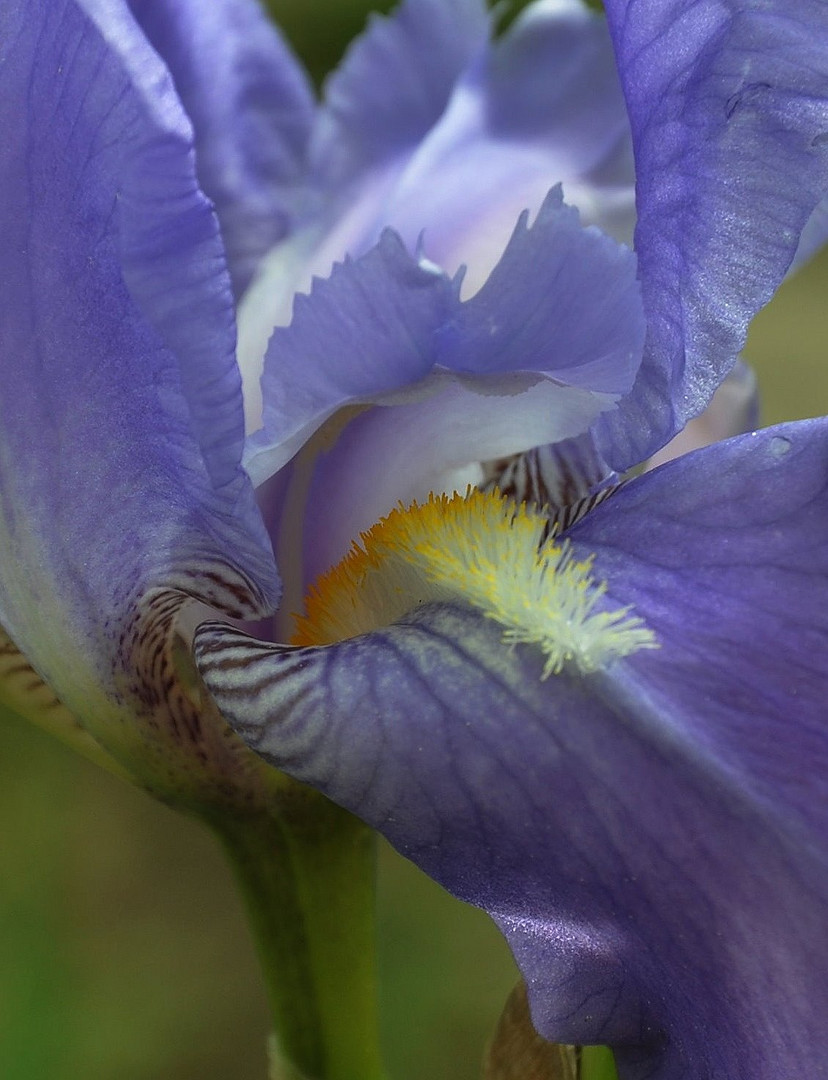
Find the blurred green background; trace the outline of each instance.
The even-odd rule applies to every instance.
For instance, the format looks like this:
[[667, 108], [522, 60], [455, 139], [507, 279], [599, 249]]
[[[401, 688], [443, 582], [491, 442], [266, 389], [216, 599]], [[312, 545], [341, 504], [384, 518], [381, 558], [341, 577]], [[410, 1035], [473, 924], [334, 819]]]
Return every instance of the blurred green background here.
[[[3, 1080], [264, 1080], [268, 1020], [260, 977], [230, 874], [210, 836], [197, 826], [94, 768], [11, 716], [0, 722], [0, 1075]], [[385, 847], [380, 860], [380, 935], [384, 1036], [390, 1071], [395, 1080], [471, 1080], [478, 1077], [482, 1046], [517, 975], [500, 937], [483, 915], [454, 901]], [[799, 273], [755, 321], [746, 354], [761, 374], [765, 422], [828, 413], [828, 380], [823, 373], [828, 255]], [[317, 79], [337, 61], [345, 43], [362, 25], [368, 5], [346, 0], [271, 0], [279, 19]]]

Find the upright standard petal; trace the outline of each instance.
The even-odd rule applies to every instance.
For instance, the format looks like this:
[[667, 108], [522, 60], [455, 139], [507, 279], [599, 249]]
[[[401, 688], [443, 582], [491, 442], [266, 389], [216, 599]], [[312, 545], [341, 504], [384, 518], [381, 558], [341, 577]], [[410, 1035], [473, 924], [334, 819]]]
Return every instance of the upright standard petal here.
[[172, 74], [178, 94], [194, 127], [199, 184], [216, 206], [236, 295], [243, 293], [263, 255], [287, 235], [291, 227], [296, 184], [303, 170], [306, 147], [315, 111], [314, 95], [306, 74], [256, 0], [212, 0], [207, 4], [192, 0], [131, 0], [132, 13]]
[[[232, 756], [220, 728], [213, 737], [201, 731], [186, 693], [170, 689], [172, 626], [185, 594], [242, 616], [273, 605], [277, 591], [270, 549], [240, 457], [243, 436], [240, 384], [233, 357], [234, 333], [232, 297], [215, 217], [196, 183], [191, 131], [166, 71], [124, 5], [30, 0], [5, 4], [0, 15], [4, 51], [0, 65], [1, 180], [2, 393], [0, 405], [0, 621], [37, 671], [115, 755], [142, 739], [136, 727], [142, 713], [152, 740], [163, 726], [181, 724], [180, 737]], [[157, 778], [174, 767], [162, 755], [149, 769]], [[169, 697], [176, 698], [177, 718], [161, 715]]]
[[313, 275], [328, 276], [333, 265], [347, 254], [360, 255], [377, 242], [384, 223], [381, 209], [402, 169], [443, 112], [458, 79], [489, 39], [489, 17], [484, 0], [406, 0], [389, 17], [373, 15], [365, 33], [351, 45], [339, 69], [326, 81], [324, 100], [314, 123], [304, 184], [300, 228], [288, 243], [276, 246], [262, 264], [260, 272], [240, 306], [239, 364], [243, 375], [248, 433], [257, 432], [262, 422], [260, 383], [266, 346], [274, 327], [289, 324], [294, 295], [309, 288]]
[[632, 397], [617, 416], [608, 418], [604, 440], [607, 457], [619, 471], [646, 458], [705, 406], [741, 348], [750, 319], [771, 297], [790, 266], [807, 220], [828, 189], [828, 6], [821, 0], [769, 0], [760, 4], [748, 0], [607, 0], [606, 5], [633, 132], [636, 161], [638, 219], [636, 245], [649, 332], [641, 379], [661, 370], [660, 384]]
[[348, 185], [361, 174], [392, 164], [400, 155], [415, 148], [441, 115], [458, 78], [489, 38], [489, 18], [484, 0], [405, 0], [390, 17], [372, 15], [366, 33], [352, 44], [340, 68], [329, 79], [325, 87], [325, 99], [314, 138], [314, 171], [319, 183], [339, 189], [344, 198]]
[[[778, 1080], [782, 1076], [826, 1076], [828, 851], [828, 734], [825, 712], [828, 629], [828, 419], [787, 425], [689, 454], [624, 486], [571, 531], [572, 558], [595, 557], [582, 571], [607, 588], [595, 611], [638, 616], [655, 637], [655, 650], [639, 637], [626, 659], [599, 663], [590, 675], [583, 655], [552, 674], [542, 646], [512, 632], [470, 591], [465, 603], [444, 586], [424, 598], [421, 580], [395, 576], [383, 606], [376, 606], [376, 551], [359, 571], [374, 593], [361, 593], [360, 575], [332, 576], [328, 586], [352, 590], [340, 614], [370, 612], [362, 633], [334, 645], [287, 648], [254, 641], [225, 626], [205, 625], [195, 641], [201, 670], [224, 715], [259, 753], [363, 817], [451, 892], [488, 910], [505, 932], [526, 977], [536, 1025], [554, 1041], [612, 1044], [624, 1080], [726, 1077], [730, 1080]], [[550, 589], [567, 590], [530, 557], [516, 617], [530, 619], [531, 606]], [[483, 582], [498, 549], [470, 545], [463, 572]], [[456, 533], [431, 545], [435, 566], [448, 558]], [[388, 525], [378, 542], [388, 550], [408, 540]], [[522, 579], [514, 559], [501, 558], [498, 572]], [[502, 520], [508, 532], [524, 520], [514, 514]], [[424, 556], [415, 535], [410, 551]]]
[[501, 38], [496, 39], [459, 79], [444, 112], [400, 174], [384, 203], [376, 206], [377, 221], [395, 228], [411, 246], [423, 232], [424, 253], [450, 273], [465, 265], [464, 293], [470, 294], [482, 285], [500, 256], [517, 218], [525, 210], [536, 213], [552, 182], [561, 182], [567, 203], [577, 207], [585, 224], [596, 224], [623, 243], [631, 244], [634, 221], [634, 176], [629, 127], [605, 19], [577, 0], [542, 0], [529, 6]]
[[262, 410], [258, 390], [266, 344], [274, 326], [288, 324], [293, 294], [307, 289], [314, 274], [324, 277], [345, 254], [360, 256], [376, 243], [384, 227], [394, 228], [411, 250], [419, 246], [424, 256], [451, 275], [464, 265], [463, 294], [468, 297], [480, 288], [502, 255], [521, 212], [537, 213], [551, 185], [561, 181], [567, 202], [578, 207], [586, 224], [596, 223], [620, 241], [631, 242], [634, 219], [634, 182], [629, 128], [605, 20], [577, 0], [543, 0], [530, 6], [503, 36], [490, 42], [484, 5], [463, 0], [408, 0], [391, 19], [375, 22], [332, 79], [315, 130], [309, 164], [305, 221], [292, 242], [273, 250], [240, 309], [240, 350], [249, 432], [260, 427]]
[[[538, 209], [552, 183], [563, 182], [568, 202], [577, 206], [588, 222], [597, 221], [624, 242], [633, 238], [633, 174], [628, 122], [604, 19], [577, 0], [543, 0], [528, 7], [502, 37], [490, 43], [481, 5], [455, 1], [436, 7], [431, 0], [409, 0], [389, 22], [377, 24], [354, 48], [351, 60], [332, 78], [318, 125], [310, 179], [326, 186], [330, 201], [340, 201], [346, 210], [320, 254], [331, 260], [346, 250], [357, 255], [375, 241], [382, 227], [393, 226], [410, 246], [425, 229], [425, 254], [451, 274], [466, 262], [474, 276], [466, 287], [480, 286], [497, 260], [521, 211]], [[349, 162], [359, 188], [344, 187], [343, 174], [330, 166], [330, 156]], [[374, 85], [384, 85], [379, 116]], [[398, 54], [405, 44], [404, 63]]]

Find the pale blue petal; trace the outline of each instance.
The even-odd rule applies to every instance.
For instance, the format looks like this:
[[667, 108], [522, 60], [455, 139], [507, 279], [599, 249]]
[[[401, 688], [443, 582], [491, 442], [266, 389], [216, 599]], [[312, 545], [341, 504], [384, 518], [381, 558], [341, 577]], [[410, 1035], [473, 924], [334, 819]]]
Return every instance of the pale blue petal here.
[[487, 377], [521, 376], [513, 389], [529, 387], [539, 376], [600, 395], [619, 396], [634, 383], [644, 331], [632, 253], [593, 229], [582, 229], [576, 212], [562, 204], [559, 189], [550, 194], [531, 229], [524, 214], [488, 283], [475, 297], [461, 303], [457, 285], [436, 269], [413, 259], [392, 231], [386, 232], [378, 246], [363, 257], [337, 266], [328, 281], [317, 280], [309, 297], [298, 296], [292, 326], [275, 331], [268, 348], [264, 379], [265, 429], [249, 441], [247, 464], [258, 484], [273, 474], [336, 409], [386, 398], [391, 391], [411, 390], [415, 400], [425, 393], [419, 385], [432, 371], [451, 371], [484, 388]]
[[240, 309], [239, 362], [244, 380], [248, 434], [262, 426], [261, 381], [264, 356], [272, 328], [289, 324], [294, 294], [308, 290], [314, 275], [325, 277], [346, 254], [361, 255], [377, 242], [385, 223], [381, 210], [406, 162], [442, 114], [458, 78], [487, 44], [490, 20], [484, 0], [406, 0], [389, 17], [371, 16], [366, 32], [352, 43], [340, 67], [328, 80], [309, 146], [308, 167], [301, 194], [298, 229], [288, 242], [275, 246], [263, 263]]
[[420, 0], [404, 5], [393, 19], [376, 23], [331, 81], [331, 105], [320, 114], [309, 175], [305, 226], [292, 241], [271, 253], [242, 308], [240, 356], [248, 406], [248, 431], [261, 425], [257, 390], [266, 343], [274, 326], [288, 323], [293, 293], [307, 290], [313, 274], [325, 277], [345, 253], [360, 256], [376, 243], [384, 226], [395, 228], [411, 251], [421, 243], [423, 254], [450, 275], [465, 264], [464, 297], [479, 289], [501, 256], [522, 210], [536, 215], [551, 186], [561, 180], [568, 203], [579, 207], [584, 223], [596, 223], [620, 241], [631, 242], [634, 219], [632, 150], [627, 119], [605, 21], [577, 0], [544, 0], [528, 7], [504, 36], [489, 44], [482, 4]]
[[577, 0], [544, 2], [529, 6], [509, 30], [460, 79], [444, 113], [402, 171], [384, 203], [376, 207], [376, 220], [393, 226], [410, 245], [424, 231], [424, 254], [450, 272], [467, 265], [466, 294], [478, 288], [499, 258], [519, 214], [526, 209], [536, 213], [553, 181], [562, 183], [566, 202], [578, 208], [585, 224], [596, 224], [619, 240], [631, 245], [634, 222], [634, 174], [628, 123], [605, 20]]

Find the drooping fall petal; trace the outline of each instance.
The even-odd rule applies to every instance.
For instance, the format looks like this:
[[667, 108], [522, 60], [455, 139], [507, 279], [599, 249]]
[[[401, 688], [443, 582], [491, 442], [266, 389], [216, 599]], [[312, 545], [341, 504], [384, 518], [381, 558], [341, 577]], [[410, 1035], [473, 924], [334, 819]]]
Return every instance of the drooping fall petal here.
[[550, 676], [540, 646], [504, 643], [504, 628], [470, 603], [413, 600], [407, 615], [336, 645], [292, 648], [259, 642], [213, 622], [196, 639], [201, 670], [224, 715], [257, 752], [360, 815], [451, 892], [490, 911], [509, 939], [526, 979], [538, 1031], [553, 1041], [612, 1044], [625, 1080], [723, 1077], [750, 1080], [825, 1074], [828, 859], [825, 848], [828, 763], [825, 650], [828, 643], [828, 420], [780, 426], [687, 455], [624, 486], [570, 531], [573, 557], [595, 556], [589, 575], [607, 588], [600, 609], [631, 606], [658, 643], [586, 674], [573, 665]]

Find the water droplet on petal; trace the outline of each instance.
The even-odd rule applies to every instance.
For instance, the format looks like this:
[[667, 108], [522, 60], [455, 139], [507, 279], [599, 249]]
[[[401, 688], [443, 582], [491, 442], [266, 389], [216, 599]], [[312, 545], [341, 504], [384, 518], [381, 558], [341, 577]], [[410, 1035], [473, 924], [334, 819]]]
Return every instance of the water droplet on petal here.
[[791, 440], [782, 436], [775, 436], [771, 439], [770, 446], [771, 453], [778, 458], [784, 457], [788, 453], [791, 448]]

